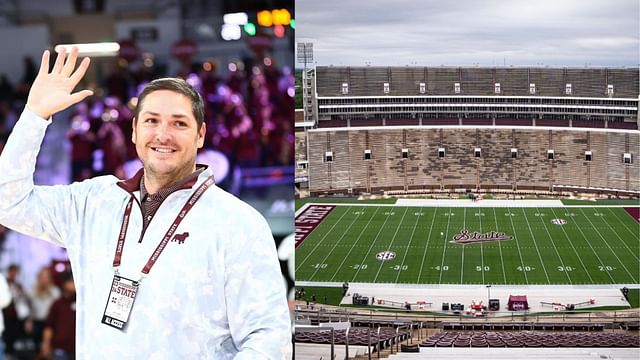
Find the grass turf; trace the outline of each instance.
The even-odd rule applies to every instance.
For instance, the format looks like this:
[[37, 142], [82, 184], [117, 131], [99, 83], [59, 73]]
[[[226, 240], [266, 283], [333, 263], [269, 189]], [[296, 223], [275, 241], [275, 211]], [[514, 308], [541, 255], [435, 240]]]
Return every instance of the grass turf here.
[[[506, 284], [517, 285], [540, 284], [638, 284], [640, 276], [638, 225], [622, 208], [440, 208], [342, 205], [336, 207], [296, 250], [296, 281], [428, 284]], [[514, 239], [462, 245], [449, 242], [463, 229], [485, 233], [492, 231], [502, 232]], [[565, 220], [567, 224], [557, 225], [551, 221], [556, 218]], [[376, 255], [386, 260], [377, 260]]]
[[304, 294], [301, 300], [312, 302], [312, 296], [315, 295], [316, 299], [316, 303], [319, 303], [338, 306], [343, 297], [343, 289], [335, 287], [303, 287], [297, 286], [296, 291], [304, 289]]

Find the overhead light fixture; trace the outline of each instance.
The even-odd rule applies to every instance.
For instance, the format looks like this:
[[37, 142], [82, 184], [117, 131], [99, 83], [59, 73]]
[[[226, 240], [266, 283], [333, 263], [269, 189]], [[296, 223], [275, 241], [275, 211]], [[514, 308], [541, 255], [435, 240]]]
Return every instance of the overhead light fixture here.
[[118, 52], [121, 46], [116, 42], [103, 42], [101, 43], [90, 43], [68, 44], [60, 44], [55, 46], [54, 49], [57, 53], [58, 52], [65, 48], [66, 52], [70, 54], [72, 47], [78, 47], [78, 55], [80, 56], [101, 57], [114, 56], [118, 55]]
[[247, 13], [243, 12], [238, 12], [240, 13], [232, 13], [224, 14], [223, 16], [223, 20], [225, 24], [236, 25], [245, 25], [248, 21], [248, 17]]

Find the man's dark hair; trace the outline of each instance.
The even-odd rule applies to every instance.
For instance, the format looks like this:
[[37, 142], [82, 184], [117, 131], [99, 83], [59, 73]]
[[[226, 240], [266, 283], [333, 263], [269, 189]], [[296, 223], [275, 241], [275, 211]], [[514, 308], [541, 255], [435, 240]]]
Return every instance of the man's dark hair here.
[[148, 84], [145, 87], [139, 96], [136, 108], [135, 118], [137, 122], [139, 117], [139, 113], [142, 108], [145, 97], [154, 91], [163, 90], [169, 90], [185, 96], [192, 101], [192, 111], [198, 126], [198, 131], [204, 122], [204, 104], [202, 98], [194, 88], [184, 80], [179, 78], [161, 78], [152, 81]]

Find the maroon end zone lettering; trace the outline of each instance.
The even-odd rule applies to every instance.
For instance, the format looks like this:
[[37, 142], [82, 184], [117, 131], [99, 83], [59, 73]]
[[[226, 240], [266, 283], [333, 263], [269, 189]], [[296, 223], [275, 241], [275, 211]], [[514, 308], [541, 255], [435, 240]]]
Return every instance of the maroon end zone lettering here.
[[297, 248], [306, 238], [336, 206], [330, 205], [312, 205], [308, 207], [295, 218], [295, 247]]
[[636, 222], [640, 223], [640, 207], [625, 207], [624, 209]]

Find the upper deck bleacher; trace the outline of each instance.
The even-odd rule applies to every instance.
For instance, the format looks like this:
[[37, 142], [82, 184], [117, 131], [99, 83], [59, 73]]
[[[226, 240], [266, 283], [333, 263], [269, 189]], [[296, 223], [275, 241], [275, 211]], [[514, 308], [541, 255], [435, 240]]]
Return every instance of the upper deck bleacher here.
[[[609, 97], [609, 88], [613, 85], [613, 97], [637, 99], [640, 94], [639, 85], [639, 68], [558, 68], [536, 67], [372, 67], [316, 66], [316, 88], [318, 97], [363, 96], [386, 96], [449, 95], [484, 96], [500, 95], [505, 96], [538, 96]], [[383, 90], [385, 82], [389, 85], [388, 93]], [[531, 94], [530, 86], [535, 84], [535, 93]], [[424, 92], [420, 92], [420, 83], [424, 84]], [[500, 84], [500, 92], [496, 93], [496, 84]], [[459, 84], [459, 93], [455, 89], [455, 83]], [[570, 93], [567, 93], [567, 85], [571, 85]], [[345, 94], [343, 84], [349, 88]]]

